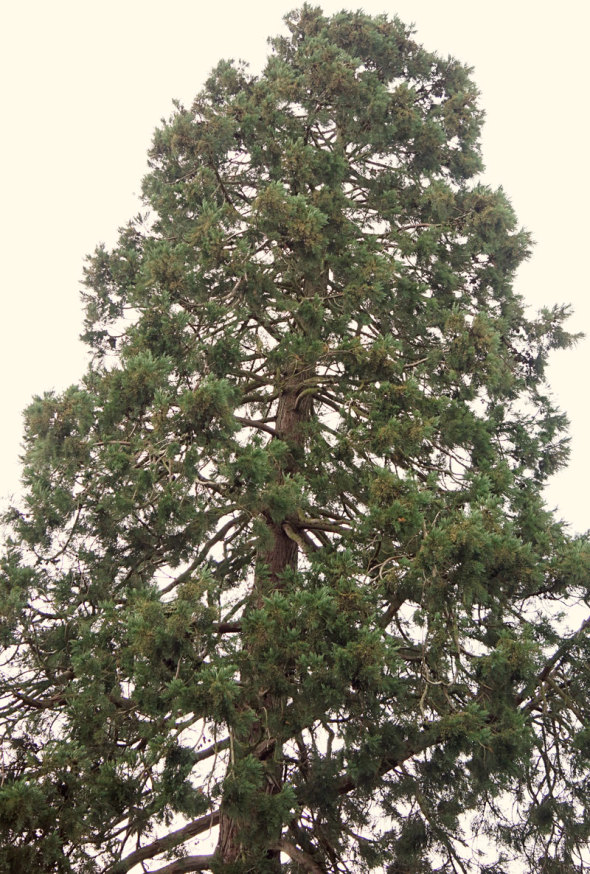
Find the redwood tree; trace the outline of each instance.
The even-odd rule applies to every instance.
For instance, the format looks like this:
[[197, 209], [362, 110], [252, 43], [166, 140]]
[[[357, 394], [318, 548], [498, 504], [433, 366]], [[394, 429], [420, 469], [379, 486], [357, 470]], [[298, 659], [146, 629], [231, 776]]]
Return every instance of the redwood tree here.
[[588, 865], [590, 721], [589, 624], [580, 608], [588, 592], [588, 541], [570, 538], [542, 501], [543, 484], [566, 460], [565, 419], [551, 401], [544, 375], [549, 350], [569, 345], [562, 305], [529, 318], [512, 280], [530, 245], [504, 193], [479, 182], [481, 113], [469, 68], [425, 51], [399, 19], [344, 12], [329, 18], [308, 5], [286, 17], [287, 35], [272, 40], [268, 63], [259, 77], [233, 61], [218, 64], [190, 109], [179, 105], [154, 136], [143, 192], [146, 211], [123, 228], [112, 252], [100, 246], [87, 263], [84, 295], [90, 364], [79, 384], [35, 399], [27, 410], [22, 503], [7, 514], [8, 536], [0, 583], [4, 663], [1, 688], [0, 871], [25, 872], [322, 872], [514, 871], [575, 872]]

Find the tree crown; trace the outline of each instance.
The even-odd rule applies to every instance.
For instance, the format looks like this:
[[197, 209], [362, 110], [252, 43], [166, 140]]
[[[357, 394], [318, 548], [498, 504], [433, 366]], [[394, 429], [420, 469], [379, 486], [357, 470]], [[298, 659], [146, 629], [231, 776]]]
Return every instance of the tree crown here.
[[[572, 343], [560, 305], [529, 319], [512, 280], [531, 247], [505, 194], [479, 182], [481, 112], [468, 67], [425, 51], [399, 19], [344, 12], [330, 18], [309, 5], [289, 15], [260, 77], [231, 61], [220, 62], [189, 109], [180, 104], [155, 133], [143, 193], [147, 212], [126, 225], [112, 251], [100, 246], [88, 260], [85, 277], [86, 335], [93, 359], [79, 386], [34, 399], [26, 414], [23, 506], [8, 513], [11, 530], [0, 577], [5, 664], [0, 711], [6, 752], [0, 799], [0, 868], [123, 874], [146, 862], [162, 874], [190, 871], [390, 871], [510, 871], [511, 860], [526, 859], [531, 871], [581, 871], [588, 837], [588, 620], [566, 636], [554, 606], [587, 599], [587, 540], [569, 538], [542, 502], [542, 484], [567, 460], [566, 420], [552, 402], [544, 377], [549, 351]], [[487, 835], [489, 853], [470, 853], [463, 834]], [[214, 828], [217, 850], [195, 854], [199, 838]]]

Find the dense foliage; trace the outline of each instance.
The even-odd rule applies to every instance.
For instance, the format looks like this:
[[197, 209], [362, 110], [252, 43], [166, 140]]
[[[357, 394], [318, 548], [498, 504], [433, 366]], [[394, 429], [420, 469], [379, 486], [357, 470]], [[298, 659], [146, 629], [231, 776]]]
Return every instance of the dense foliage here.
[[346, 872], [512, 871], [514, 860], [537, 872], [582, 872], [589, 838], [590, 685], [587, 604], [588, 541], [570, 538], [542, 502], [542, 485], [567, 459], [564, 416], [553, 406], [543, 377], [549, 350], [570, 344], [561, 305], [530, 319], [511, 283], [530, 246], [505, 195], [478, 182], [481, 114], [468, 68], [424, 51], [399, 20], [343, 12], [331, 18], [306, 5], [286, 18], [288, 35], [273, 40], [267, 67], [257, 77], [235, 62], [220, 62], [189, 110], [180, 105], [155, 134], [143, 190], [146, 212], [124, 228], [112, 252], [100, 246], [88, 262], [84, 295], [91, 363], [80, 385], [35, 399], [26, 412], [23, 504], [7, 513], [10, 532], [0, 577], [4, 664], [1, 688], [0, 870], [8, 872], [167, 872]]

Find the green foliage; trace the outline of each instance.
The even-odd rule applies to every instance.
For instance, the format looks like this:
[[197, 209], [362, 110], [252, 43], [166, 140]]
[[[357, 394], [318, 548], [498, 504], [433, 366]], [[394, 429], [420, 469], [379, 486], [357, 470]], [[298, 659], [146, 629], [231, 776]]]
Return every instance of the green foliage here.
[[[537, 872], [581, 870], [589, 864], [590, 653], [587, 608], [590, 553], [587, 537], [571, 538], [543, 504], [542, 486], [567, 460], [566, 420], [552, 402], [544, 377], [550, 350], [570, 345], [564, 305], [530, 318], [512, 282], [531, 245], [504, 193], [479, 182], [481, 113], [469, 68], [425, 51], [400, 20], [343, 12], [329, 18], [307, 5], [289, 15], [260, 77], [229, 61], [219, 63], [190, 108], [179, 105], [154, 135], [143, 192], [146, 212], [123, 229], [112, 252], [100, 246], [87, 262], [84, 297], [91, 364], [77, 387], [35, 398], [26, 412], [22, 503], [5, 514], [9, 533], [0, 569], [0, 639], [3, 646], [0, 871], [124, 874], [146, 863], [151, 871], [289, 872], [509, 872], [512, 862]], [[485, 856], [467, 850], [478, 834], [487, 840]], [[218, 837], [217, 852], [206, 856], [209, 832]]]

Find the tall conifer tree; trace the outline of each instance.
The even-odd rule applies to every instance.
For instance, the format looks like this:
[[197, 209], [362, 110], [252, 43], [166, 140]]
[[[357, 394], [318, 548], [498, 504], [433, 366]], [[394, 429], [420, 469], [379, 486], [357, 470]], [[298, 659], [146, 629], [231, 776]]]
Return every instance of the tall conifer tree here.
[[423, 50], [400, 20], [345, 12], [330, 18], [308, 5], [286, 18], [288, 35], [277, 38], [260, 77], [232, 62], [219, 63], [190, 109], [180, 106], [155, 134], [143, 193], [147, 212], [123, 228], [112, 252], [100, 246], [87, 263], [84, 298], [91, 363], [80, 385], [35, 399], [26, 412], [23, 505], [7, 514], [11, 529], [1, 575], [3, 670], [1, 706], [0, 871], [19, 872], [290, 872], [510, 872], [512, 858], [539, 872], [582, 872], [589, 833], [590, 688], [588, 622], [581, 611], [577, 630], [568, 631], [557, 610], [588, 600], [588, 549], [585, 539], [570, 539], [542, 501], [542, 485], [566, 460], [565, 419], [550, 400], [544, 374], [549, 349], [569, 345], [562, 305], [530, 319], [511, 283], [530, 246], [504, 193], [479, 183], [481, 113], [469, 69]]

